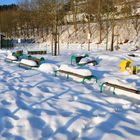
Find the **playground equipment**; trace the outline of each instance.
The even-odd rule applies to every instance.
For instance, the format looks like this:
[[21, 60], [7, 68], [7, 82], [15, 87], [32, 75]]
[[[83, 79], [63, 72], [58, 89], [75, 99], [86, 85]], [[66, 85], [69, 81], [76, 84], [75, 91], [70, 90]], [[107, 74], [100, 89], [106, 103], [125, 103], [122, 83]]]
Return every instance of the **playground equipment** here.
[[71, 65], [72, 65], [74, 61], [77, 65], [79, 63], [82, 58], [89, 57], [89, 56], [90, 55], [86, 54], [79, 56], [78, 56], [74, 54], [71, 56]]
[[[77, 64], [79, 66], [83, 66], [87, 64], [92, 64], [93, 66], [97, 65], [97, 64], [96, 60], [94, 60], [90, 59], [89, 55], [87, 54], [86, 54], [79, 56], [73, 54], [71, 57], [71, 65], [73, 65], [73, 63]], [[86, 61], [82, 63], [80, 62], [82, 59], [86, 59], [87, 57], [87, 60]], [[89, 59], [88, 60], [88, 58], [89, 58]]]
[[29, 54], [28, 59], [31, 60], [35, 61], [38, 65], [42, 64], [45, 60], [45, 58], [44, 57], [38, 58], [34, 57], [30, 55]]
[[16, 59], [19, 59], [22, 55], [23, 57], [23, 50], [18, 50], [20, 51], [13, 52], [12, 55], [18, 58]]
[[138, 74], [138, 66], [132, 66], [131, 69], [130, 73], [131, 71], [131, 74]]
[[132, 61], [130, 60], [122, 60], [118, 66], [120, 67], [120, 72], [128, 71], [130, 74], [138, 74], [138, 66], [134, 66], [132, 65]]
[[23, 50], [18, 50], [20, 51], [13, 52], [13, 53], [8, 55], [5, 60], [7, 62], [16, 62], [20, 60], [24, 57], [23, 52]]

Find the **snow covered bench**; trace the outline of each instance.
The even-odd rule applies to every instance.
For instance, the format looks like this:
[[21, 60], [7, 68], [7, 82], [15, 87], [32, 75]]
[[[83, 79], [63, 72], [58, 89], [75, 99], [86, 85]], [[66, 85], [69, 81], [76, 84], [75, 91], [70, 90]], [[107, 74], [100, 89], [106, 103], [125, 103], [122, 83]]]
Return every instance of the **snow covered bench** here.
[[34, 67], [39, 67], [39, 64], [40, 66], [43, 62], [44, 64], [45, 59], [43, 57], [39, 59], [39, 58], [34, 57], [30, 56], [29, 55], [27, 59], [22, 59], [20, 63], [19, 64], [20, 67], [24, 67], [25, 68], [30, 69]]
[[22, 67], [27, 69], [31, 69], [33, 67], [38, 67], [38, 65], [35, 61], [27, 59], [22, 59], [20, 63], [19, 62], [19, 67]]
[[122, 90], [133, 93], [138, 94], [140, 94], [140, 91], [138, 90], [133, 89], [119, 85], [107, 82], [103, 83], [100, 85], [100, 91], [102, 94], [103, 90], [103, 86], [105, 85], [115, 88], [113, 89], [117, 88], [121, 90]]
[[82, 81], [80, 82], [84, 83], [86, 79], [87, 80], [95, 79], [97, 83], [97, 77], [91, 74], [93, 73], [89, 70], [85, 69], [77, 69], [73, 67], [71, 67], [67, 65], [61, 65], [58, 70], [55, 71], [55, 76], [57, 76], [58, 71], [59, 73], [63, 73], [67, 75], [67, 80], [71, 74], [71, 76], [74, 76], [82, 79]]

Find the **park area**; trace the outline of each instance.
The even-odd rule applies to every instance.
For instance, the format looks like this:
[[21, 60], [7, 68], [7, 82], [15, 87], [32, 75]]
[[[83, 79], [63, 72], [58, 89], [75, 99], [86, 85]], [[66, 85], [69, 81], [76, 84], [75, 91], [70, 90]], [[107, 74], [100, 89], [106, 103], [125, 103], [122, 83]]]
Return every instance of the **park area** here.
[[[59, 56], [52, 56], [50, 53], [50, 47], [47, 43], [40, 46], [34, 44], [29, 46], [19, 46], [11, 50], [0, 50], [0, 105], [0, 139], [5, 140], [102, 140], [107, 140], [111, 139], [120, 140], [139, 140], [140, 134], [140, 71], [135, 66], [140, 67], [140, 50], [133, 51], [131, 44], [127, 44], [129, 47], [123, 45], [121, 50], [112, 52], [103, 50], [103, 47], [98, 47], [91, 43], [92, 50], [89, 52], [83, 48], [81, 49], [79, 44], [71, 44], [68, 49], [66, 45], [61, 45], [61, 52]], [[88, 55], [82, 60], [81, 65], [71, 60], [72, 56], [84, 56]], [[15, 52], [19, 52], [20, 49], [24, 56], [23, 60], [16, 60], [16, 56]], [[27, 53], [36, 50], [40, 51], [39, 53], [35, 53], [32, 57], [25, 57]], [[107, 84], [101, 85], [104, 83], [108, 83], [124, 87], [124, 90], [115, 86], [108, 86]], [[83, 76], [88, 76], [94, 75], [94, 77], [90, 79], [89, 77], [82, 82]], [[89, 59], [92, 63], [91, 59], [97, 62], [96, 64], [86, 63]], [[41, 54], [42, 50], [46, 50], [47, 54]], [[39, 64], [39, 60], [43, 57], [41, 64]], [[39, 66], [35, 66], [35, 62], [40, 65]], [[75, 74], [80, 73], [81, 77]], [[7, 62], [7, 58], [12, 60]], [[135, 73], [132, 72], [135, 68]], [[21, 63], [27, 65], [20, 65]]]

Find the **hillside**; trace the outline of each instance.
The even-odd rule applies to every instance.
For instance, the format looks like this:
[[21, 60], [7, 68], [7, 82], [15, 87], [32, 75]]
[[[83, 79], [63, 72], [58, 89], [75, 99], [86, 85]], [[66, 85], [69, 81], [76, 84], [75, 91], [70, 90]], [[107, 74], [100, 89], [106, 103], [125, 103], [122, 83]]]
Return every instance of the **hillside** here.
[[[137, 32], [134, 25], [135, 20], [129, 20], [125, 19], [127, 20], [120, 20], [116, 22], [115, 29], [114, 46], [120, 46], [123, 44], [127, 43], [131, 43], [135, 46], [133, 47], [140, 47], [140, 39], [139, 41], [140, 35], [140, 19], [138, 22]], [[79, 44], [83, 45], [88, 43], [87, 35], [88, 33], [88, 25], [84, 24], [78, 24], [78, 30], [76, 31], [75, 32], [74, 25], [67, 25], [59, 27], [60, 41], [61, 44]], [[90, 24], [91, 30], [92, 35], [90, 41], [91, 43], [101, 45], [99, 44], [106, 45], [107, 36], [106, 33], [106, 27], [105, 23], [104, 23], [102, 31], [102, 42], [99, 42], [99, 25], [95, 23], [92, 23]], [[108, 46], [110, 46], [111, 38], [111, 30], [109, 27], [108, 43], [109, 41]], [[51, 42], [52, 37], [50, 33], [46, 39], [46, 41]]]

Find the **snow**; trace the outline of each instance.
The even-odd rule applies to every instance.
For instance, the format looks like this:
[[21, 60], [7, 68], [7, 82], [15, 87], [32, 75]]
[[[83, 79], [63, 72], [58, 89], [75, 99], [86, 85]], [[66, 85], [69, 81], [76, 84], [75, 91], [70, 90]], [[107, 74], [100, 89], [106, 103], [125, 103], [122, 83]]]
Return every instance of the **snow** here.
[[84, 57], [86, 58], [82, 58], [79, 63], [79, 64], [83, 64], [93, 61], [95, 61], [95, 58], [93, 57]]
[[34, 67], [38, 65], [37, 64], [35, 61], [26, 59], [22, 59], [20, 63], [23, 64]]
[[[132, 75], [127, 72], [120, 73], [118, 65], [122, 59], [130, 59], [133, 61], [133, 65], [138, 65], [140, 68], [140, 51], [133, 52], [129, 50], [133, 47], [129, 44], [123, 47], [124, 52], [120, 51], [111, 52], [102, 50], [103, 48], [97, 48], [93, 43], [92, 49], [95, 51], [88, 52], [86, 48], [81, 49], [75, 45], [71, 45], [71, 48], [67, 48], [67, 46], [61, 43], [61, 55], [56, 57], [49, 54], [42, 56], [46, 58], [46, 63], [42, 64], [37, 70], [26, 70], [20, 67], [15, 63], [7, 63], [4, 61], [7, 56], [7, 50], [0, 50], [0, 124], [0, 140], [75, 140], [107, 140], [111, 139], [120, 140], [139, 140], [140, 134], [140, 95], [138, 95], [115, 89], [115, 94], [111, 94], [114, 89], [105, 87], [102, 94], [99, 90], [99, 85], [104, 82], [110, 82], [139, 90], [140, 90], [140, 72], [136, 75]], [[92, 82], [83, 84], [70, 79], [60, 77], [56, 77], [51, 73], [58, 67], [61, 69], [77, 72], [81, 74], [94, 74], [99, 79], [97, 84]], [[95, 57], [99, 63], [95, 66], [74, 67], [70, 66], [69, 67], [71, 55], [78, 53], [87, 53], [91, 56]], [[33, 65], [33, 61], [28, 61], [24, 59], [20, 62]], [[127, 55], [131, 53], [137, 54], [137, 57], [131, 57]], [[28, 50], [36, 47], [41, 48], [37, 46], [39, 45], [33, 46], [29, 46]], [[25, 53], [27, 50], [26, 46], [19, 48], [23, 49]], [[14, 51], [20, 47], [16, 47]], [[44, 49], [47, 46], [43, 45]], [[48, 43], [48, 50], [50, 46]], [[80, 44], [76, 45], [80, 47]]]
[[54, 65], [56, 64], [50, 64], [52, 63], [48, 64], [50, 63], [44, 63], [40, 65], [38, 69], [39, 70], [43, 72], [50, 73], [50, 74], [54, 74], [54, 71], [58, 70], [58, 66]]
[[63, 70], [69, 72], [70, 72], [84, 76], [91, 76], [92, 74], [93, 73], [89, 70], [80, 68], [81, 69], [74, 68], [74, 67], [63, 64], [63, 65], [60, 66], [59, 70]]
[[9, 54], [6, 58], [13, 61], [17, 61], [17, 57], [12, 55], [13, 54]]

